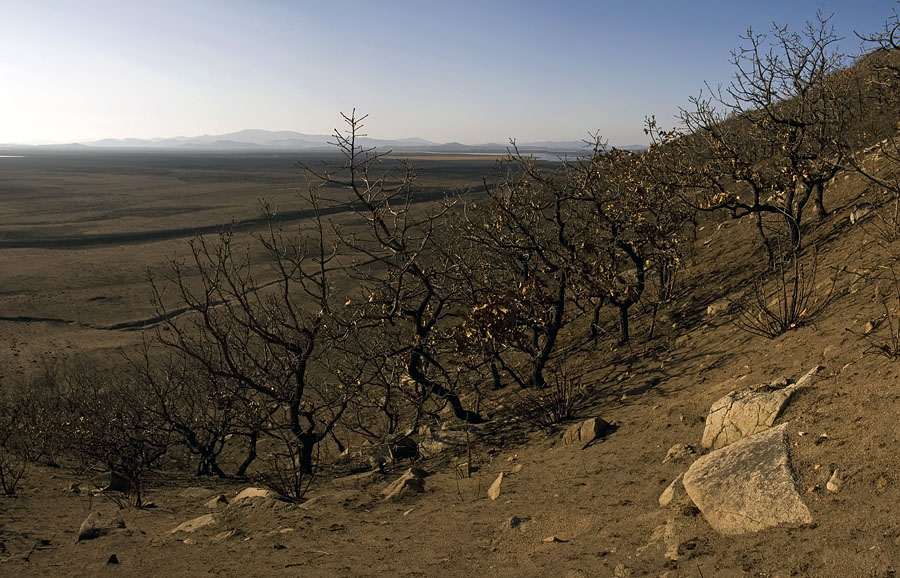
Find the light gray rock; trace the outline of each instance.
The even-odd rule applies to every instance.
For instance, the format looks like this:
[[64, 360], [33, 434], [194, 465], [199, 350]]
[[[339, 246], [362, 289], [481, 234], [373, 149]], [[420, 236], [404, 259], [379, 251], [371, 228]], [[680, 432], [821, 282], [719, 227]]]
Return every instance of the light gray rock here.
[[771, 427], [789, 401], [795, 390], [790, 388], [774, 389], [767, 385], [730, 392], [711, 406], [706, 422], [701, 444], [705, 448], [718, 449]]
[[125, 522], [118, 516], [105, 516], [97, 512], [92, 512], [81, 524], [78, 531], [77, 542], [93, 539], [106, 535], [117, 529], [125, 529]]
[[712, 303], [707, 306], [706, 315], [709, 316], [715, 316], [727, 313], [730, 311], [732, 304], [730, 300], [726, 299], [721, 299]]
[[670, 483], [658, 498], [658, 502], [661, 507], [666, 507], [674, 502], [683, 501], [678, 498], [686, 496], [683, 484], [683, 480], [684, 474], [682, 473]]
[[699, 458], [684, 475], [683, 482], [686, 491], [713, 529], [725, 535], [736, 535], [754, 532], [782, 524], [807, 524], [813, 522], [810, 512], [801, 499], [790, 460], [786, 423], [746, 438]]
[[488, 491], [488, 496], [492, 501], [498, 499], [501, 493], [501, 487], [503, 480], [504, 475], [502, 471], [489, 488]]
[[669, 518], [666, 524], [659, 525], [653, 530], [647, 543], [643, 546], [637, 549], [637, 553], [640, 554], [646, 550], [658, 544], [664, 548], [664, 556], [670, 560], [679, 560], [679, 543], [675, 528], [675, 522], [673, 518]]
[[[814, 376], [821, 370], [821, 366], [816, 366], [794, 384], [779, 388], [764, 384], [750, 388], [730, 392], [712, 405], [708, 414], [701, 444], [703, 448], [719, 449], [739, 440], [770, 428], [786, 406], [794, 393], [800, 388], [810, 384]], [[780, 383], [780, 379], [772, 383]]]
[[248, 487], [241, 491], [233, 498], [232, 503], [237, 503], [249, 499], [259, 499], [276, 500], [280, 498], [277, 493], [271, 490], [253, 487]]
[[562, 441], [564, 445], [579, 444], [584, 448], [597, 438], [602, 436], [611, 428], [610, 424], [601, 418], [597, 417], [585, 420], [579, 424], [574, 424], [567, 429], [563, 436]]
[[425, 471], [420, 468], [413, 467], [408, 469], [402, 476], [388, 486], [382, 493], [385, 500], [390, 501], [396, 500], [410, 493], [420, 493], [424, 492], [424, 480], [427, 475]]
[[218, 516], [215, 514], [206, 514], [196, 518], [186, 521], [169, 531], [169, 534], [174, 534], [179, 532], [192, 533], [204, 528], [218, 524]]
[[206, 498], [213, 494], [213, 490], [201, 487], [190, 486], [185, 488], [179, 492], [179, 496], [183, 498], [190, 499], [201, 499]]

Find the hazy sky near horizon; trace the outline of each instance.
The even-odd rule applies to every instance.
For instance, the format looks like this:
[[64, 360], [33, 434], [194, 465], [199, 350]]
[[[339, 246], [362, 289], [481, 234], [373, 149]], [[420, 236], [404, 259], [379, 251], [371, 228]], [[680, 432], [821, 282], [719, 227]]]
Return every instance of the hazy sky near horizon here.
[[725, 1], [487, 0], [475, 1], [373, 0], [156, 0], [152, 2], [125, 0], [0, 0], [0, 143], [72, 142], [112, 137], [150, 138], [224, 133], [249, 128], [329, 134], [339, 123], [339, 113], [353, 108], [371, 115], [365, 130], [375, 138], [420, 137], [439, 142], [458, 141], [468, 143], [583, 139], [596, 130], [614, 144], [643, 143], [642, 118], [653, 115], [670, 127], [679, 108], [704, 87], [730, 81], [730, 51], [744, 44], [740, 37], [751, 25], [756, 33], [770, 30], [773, 21], [798, 30], [820, 10], [831, 15], [844, 53], [857, 55], [860, 44], [852, 32], [876, 32], [899, 5], [891, 1], [850, 0], [729, 2]]

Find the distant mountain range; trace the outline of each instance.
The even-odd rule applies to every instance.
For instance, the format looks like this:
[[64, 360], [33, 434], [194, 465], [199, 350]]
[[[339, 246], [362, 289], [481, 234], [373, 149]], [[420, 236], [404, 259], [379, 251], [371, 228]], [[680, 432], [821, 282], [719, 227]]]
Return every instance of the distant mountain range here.
[[[256, 129], [248, 129], [225, 134], [188, 137], [183, 136], [167, 138], [139, 139], [135, 138], [111, 139], [66, 144], [36, 145], [42, 148], [63, 148], [70, 149], [101, 148], [130, 149], [176, 149], [222, 151], [300, 150], [331, 149], [334, 137], [330, 135], [307, 134], [291, 131], [272, 131]], [[438, 143], [419, 138], [410, 138], [387, 140], [363, 137], [356, 140], [360, 146], [384, 148], [407, 152], [484, 153], [506, 152], [509, 145], [496, 143], [469, 145], [456, 142]], [[591, 149], [584, 141], [542, 141], [529, 143], [519, 143], [519, 150], [529, 152], [586, 153]], [[647, 147], [639, 145], [617, 147], [632, 150], [642, 150]]]

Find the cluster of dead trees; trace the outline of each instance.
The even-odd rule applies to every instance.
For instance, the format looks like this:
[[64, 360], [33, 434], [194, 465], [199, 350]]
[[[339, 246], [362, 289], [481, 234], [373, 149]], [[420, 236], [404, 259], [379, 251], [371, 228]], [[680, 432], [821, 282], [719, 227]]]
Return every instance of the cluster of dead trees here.
[[[849, 69], [833, 48], [837, 38], [823, 16], [798, 34], [777, 26], [767, 37], [748, 31], [745, 47], [733, 53], [734, 82], [696, 97], [676, 130], [662, 131], [651, 118], [645, 127], [652, 144], [640, 154], [606, 147], [598, 137], [589, 155], [568, 162], [541, 164], [511, 146], [509, 158], [484, 180], [484, 192], [450, 191], [439, 201], [417, 193], [415, 167], [359, 145], [365, 117], [350, 113], [334, 136], [342, 163], [304, 167], [310, 187], [301, 198], [315, 217], [292, 226], [279, 220], [277, 207], [265, 205], [269, 227], [248, 239], [229, 232], [192, 241], [187, 259], [172, 260], [167, 274], [152, 279], [152, 295], [161, 323], [148, 332], [143, 351], [129, 358], [129, 371], [88, 376], [70, 371], [44, 396], [43, 423], [83, 456], [124, 475], [138, 492], [144, 472], [156, 466], [174, 445], [193, 457], [197, 475], [242, 476], [257, 470], [284, 496], [301, 498], [324, 445], [343, 452], [351, 439], [387, 440], [451, 416], [473, 425], [489, 420], [481, 403], [487, 390], [508, 387], [541, 389], [558, 380], [566, 353], [576, 346], [615, 347], [632, 340], [634, 308], [647, 313], [644, 334], [652, 339], [657, 311], [672, 300], [685, 248], [694, 237], [699, 213], [719, 211], [756, 220], [762, 253], [770, 264], [798, 256], [809, 219], [803, 219], [811, 202], [819, 219], [827, 218], [827, 187], [839, 170], [856, 167], [873, 181], [900, 193], [895, 176], [869, 171], [859, 151], [874, 142], [887, 157], [900, 160], [897, 146], [898, 22], [895, 14], [882, 33], [866, 38], [877, 48]], [[0, 446], [0, 483], [19, 474], [16, 426], [0, 411]], [[7, 396], [3, 408], [32, 402]]]

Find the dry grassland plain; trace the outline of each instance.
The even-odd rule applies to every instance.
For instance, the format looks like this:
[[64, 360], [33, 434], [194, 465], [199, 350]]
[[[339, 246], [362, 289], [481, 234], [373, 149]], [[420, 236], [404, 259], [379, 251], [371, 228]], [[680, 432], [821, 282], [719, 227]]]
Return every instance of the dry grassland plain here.
[[[232, 225], [244, 236], [267, 225], [260, 203], [268, 200], [278, 211], [278, 220], [292, 227], [301, 226], [309, 219], [309, 205], [299, 197], [310, 186], [298, 161], [312, 167], [340, 163], [341, 157], [328, 151], [300, 153], [285, 152], [81, 151], [61, 152], [32, 149], [2, 152], [0, 164], [0, 375], [23, 376], [39, 370], [42, 364], [86, 355], [114, 363], [119, 349], [127, 349], [140, 341], [140, 327], [154, 316], [147, 274], [165, 277], [171, 260], [189, 256], [189, 241], [199, 234], [211, 236]], [[494, 166], [497, 156], [417, 154], [414, 162], [419, 175], [415, 191], [425, 203], [442, 198], [447, 191], [478, 187]], [[396, 153], [384, 161], [388, 166], [405, 156]], [[339, 222], [347, 216], [336, 212], [326, 218]]]

